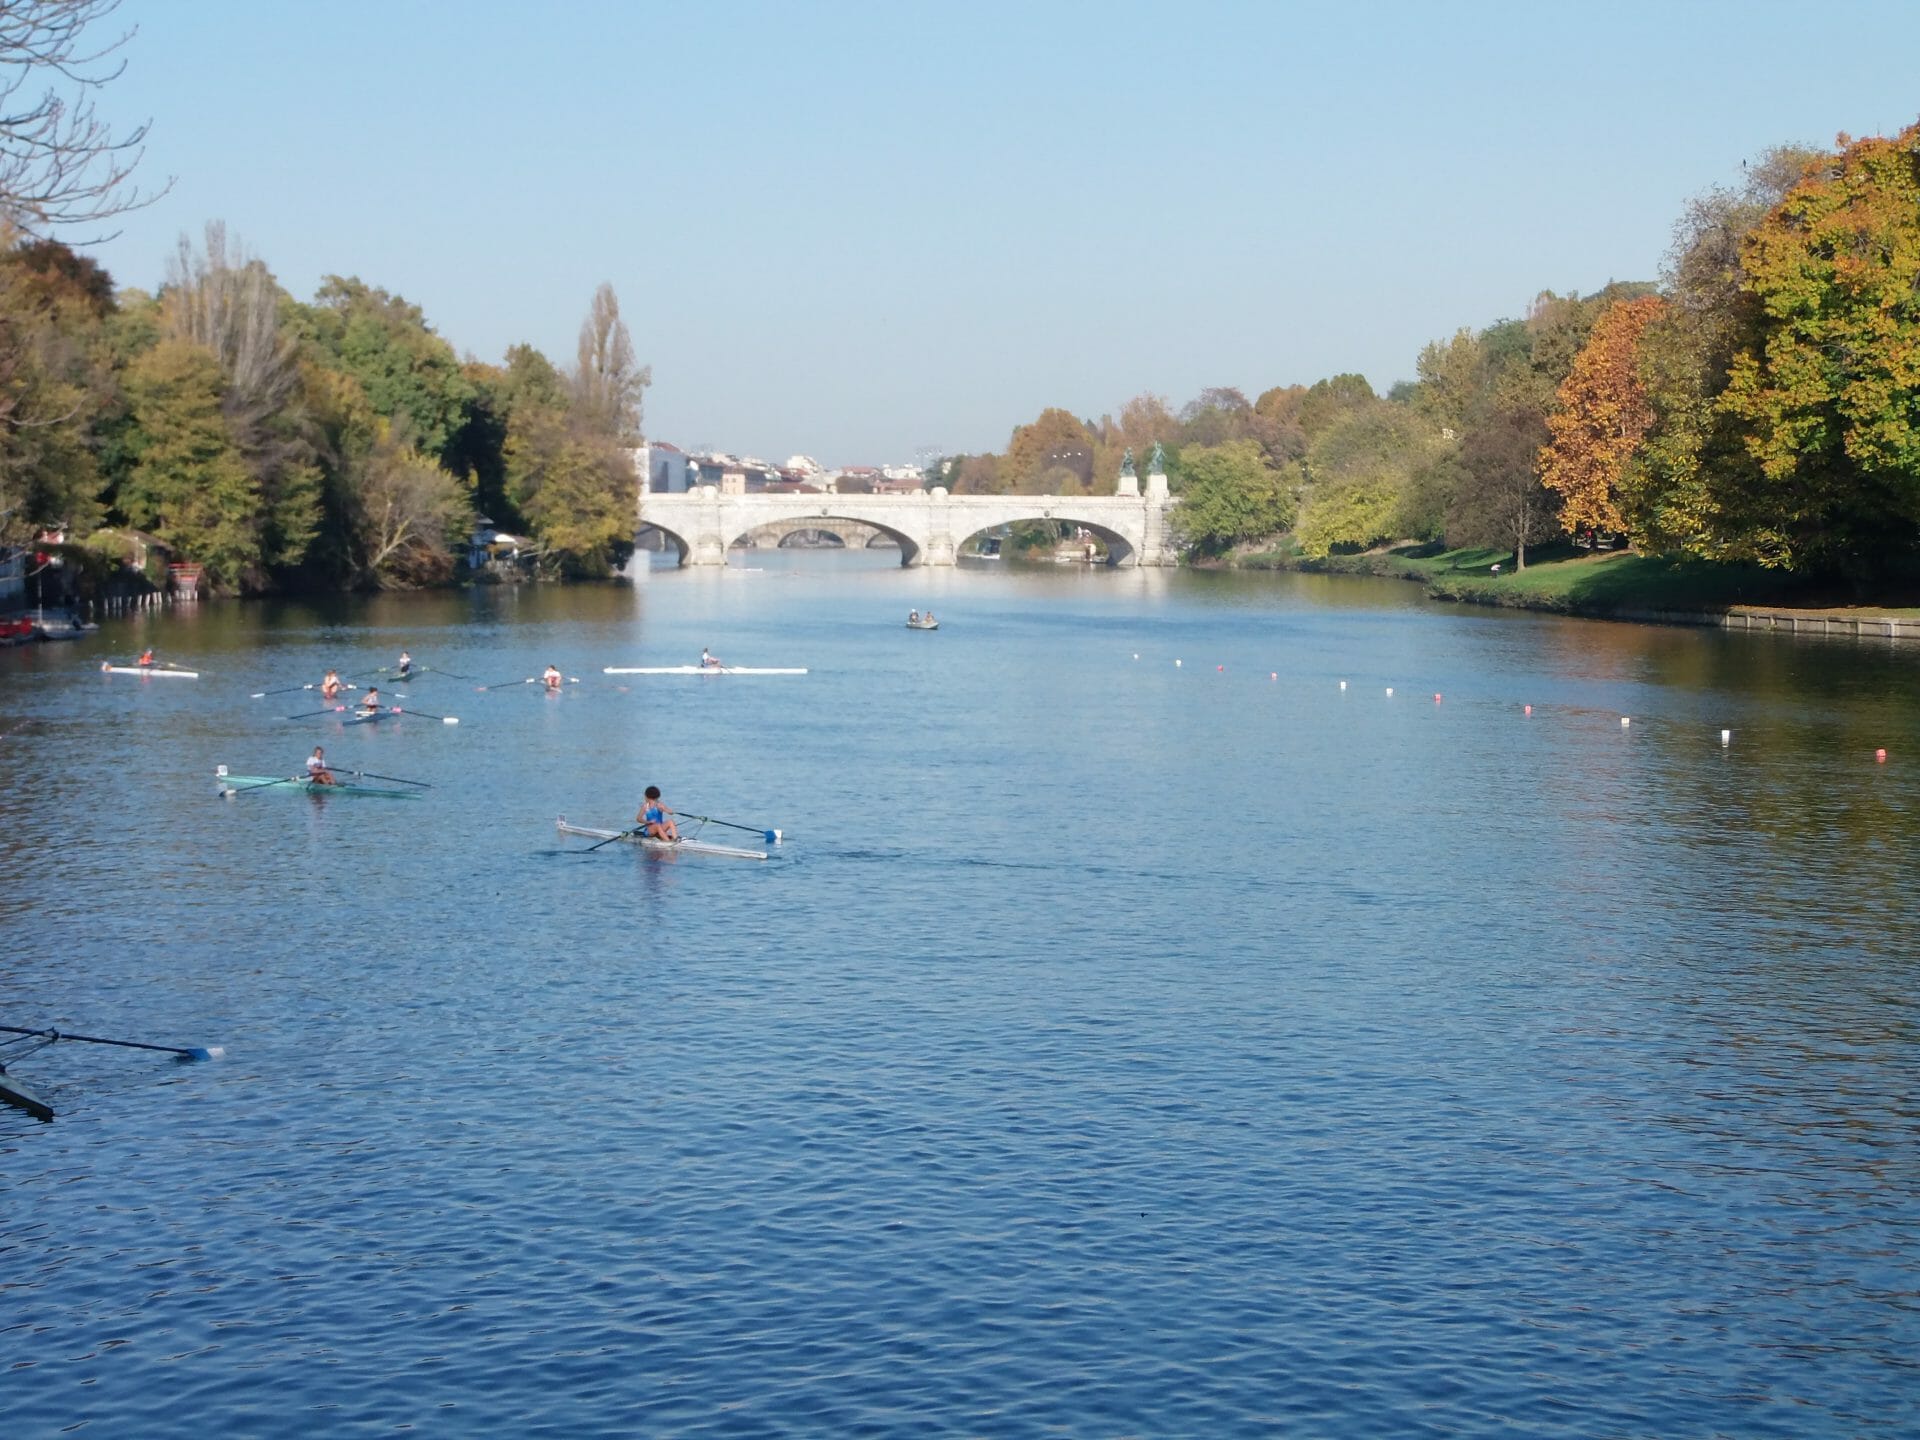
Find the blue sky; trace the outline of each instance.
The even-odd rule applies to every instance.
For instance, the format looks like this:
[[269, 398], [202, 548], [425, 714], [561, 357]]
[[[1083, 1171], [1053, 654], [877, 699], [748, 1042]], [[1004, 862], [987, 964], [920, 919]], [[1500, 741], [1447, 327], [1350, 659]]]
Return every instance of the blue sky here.
[[917, 448], [1004, 449], [1010, 429], [1052, 404], [1094, 417], [1147, 390], [1181, 403], [1209, 384], [1258, 390], [1354, 369], [1383, 387], [1411, 374], [1424, 341], [1522, 312], [1533, 294], [1655, 276], [1683, 202], [1772, 145], [1894, 131], [1920, 117], [1920, 3], [1308, 4], [792, 4], [449, 0], [126, 0], [118, 19], [140, 26], [100, 107], [115, 123], [153, 121], [143, 177], [174, 188], [94, 252], [122, 284], [155, 286], [177, 237], [217, 217], [304, 299], [327, 273], [353, 274], [416, 302], [457, 351], [491, 361], [524, 340], [566, 364], [595, 285], [614, 283], [641, 358], [655, 367], [646, 427], [658, 439], [834, 464], [910, 459]]

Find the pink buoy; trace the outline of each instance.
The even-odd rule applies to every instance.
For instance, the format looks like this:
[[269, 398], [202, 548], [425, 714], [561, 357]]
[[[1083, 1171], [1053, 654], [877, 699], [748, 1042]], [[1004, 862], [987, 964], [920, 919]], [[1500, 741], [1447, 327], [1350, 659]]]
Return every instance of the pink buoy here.
[[1436, 704], [1442, 703], [1442, 697], [1441, 693], [1436, 692], [1433, 697]]
[[1216, 667], [1217, 671], [1223, 673], [1224, 671], [1224, 665], [1217, 665]]
[[1876, 749], [1875, 756], [1877, 763], [1885, 763], [1887, 758], [1887, 752], [1884, 748]]
[[1277, 681], [1277, 672], [1271, 672], [1270, 675], [1270, 680]]
[[1524, 714], [1530, 717], [1533, 712], [1533, 708], [1530, 704], [1524, 705]]

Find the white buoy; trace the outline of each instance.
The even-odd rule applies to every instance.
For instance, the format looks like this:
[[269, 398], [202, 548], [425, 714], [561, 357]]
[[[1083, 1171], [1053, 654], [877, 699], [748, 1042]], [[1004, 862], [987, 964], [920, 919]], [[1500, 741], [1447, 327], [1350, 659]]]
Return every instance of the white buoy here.
[[1135, 652], [1132, 657], [1136, 662], [1139, 658], [1139, 653]]
[[1722, 729], [1720, 732], [1720, 743], [1724, 746], [1729, 745], [1732, 733], [1730, 729]]
[[1339, 689], [1344, 692], [1348, 687], [1348, 682], [1344, 679], [1339, 682]]
[[1385, 694], [1388, 698], [1391, 698], [1394, 692], [1392, 687], [1386, 687]]
[[1631, 725], [1631, 717], [1624, 716], [1620, 718], [1620, 723], [1623, 728]]
[[1183, 663], [1181, 659], [1176, 659], [1175, 664], [1176, 668], [1180, 668]]

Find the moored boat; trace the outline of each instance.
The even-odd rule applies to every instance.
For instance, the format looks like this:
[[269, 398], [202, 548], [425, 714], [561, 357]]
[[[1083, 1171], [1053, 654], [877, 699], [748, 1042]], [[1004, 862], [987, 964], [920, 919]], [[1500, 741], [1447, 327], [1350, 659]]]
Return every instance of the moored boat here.
[[618, 840], [653, 852], [668, 853], [682, 852], [763, 861], [768, 858], [768, 852], [725, 846], [689, 838], [673, 841], [650, 838], [633, 831], [612, 830], [571, 824], [563, 817], [557, 818], [556, 827], [560, 834], [577, 836], [605, 842]]

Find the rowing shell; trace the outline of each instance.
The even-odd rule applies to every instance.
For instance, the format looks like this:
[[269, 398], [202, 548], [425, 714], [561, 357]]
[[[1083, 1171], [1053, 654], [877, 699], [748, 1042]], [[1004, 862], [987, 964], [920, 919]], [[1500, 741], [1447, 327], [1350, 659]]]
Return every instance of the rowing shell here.
[[121, 666], [103, 662], [100, 668], [105, 673], [182, 678], [199, 678], [199, 672], [176, 669], [166, 669], [155, 666], [146, 667], [134, 666]]
[[603, 667], [603, 673], [611, 675], [692, 675], [699, 674], [722, 675], [804, 675], [810, 672], [804, 668], [703, 667], [696, 664], [667, 667]]
[[330, 785], [323, 785], [299, 778], [237, 775], [227, 773], [224, 766], [217, 769], [216, 778], [220, 793], [230, 795], [236, 791], [255, 788], [330, 795], [393, 798], [419, 798], [419, 791], [392, 789], [340, 782]]
[[0, 1067], [0, 1102], [23, 1110], [35, 1118], [44, 1121], [50, 1121], [55, 1117], [52, 1108], [35, 1093]]
[[627, 832], [574, 825], [561, 816], [556, 822], [558, 833], [606, 841], [618, 840], [658, 852], [686, 852], [743, 859], [767, 860], [767, 852], [724, 846], [692, 839], [683, 839], [677, 842], [657, 839]]

